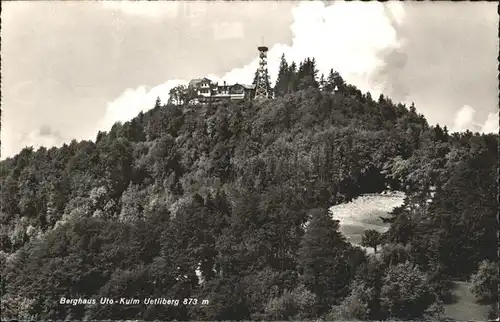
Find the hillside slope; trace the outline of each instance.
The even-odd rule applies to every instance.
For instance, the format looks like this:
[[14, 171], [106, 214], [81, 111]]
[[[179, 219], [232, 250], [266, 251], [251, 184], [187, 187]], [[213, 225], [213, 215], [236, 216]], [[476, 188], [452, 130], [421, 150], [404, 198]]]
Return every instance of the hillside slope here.
[[[448, 292], [444, 282], [450, 277], [467, 278], [483, 259], [495, 260], [496, 216], [497, 135], [481, 135], [468, 132], [450, 135], [445, 128], [431, 126], [414, 110], [382, 96], [376, 101], [341, 80], [338, 93], [319, 89], [317, 84], [307, 82], [266, 102], [217, 103], [204, 106], [160, 105], [124, 124], [115, 124], [109, 133], [99, 133], [94, 141], [73, 142], [60, 148], [23, 149], [19, 154], [0, 163], [1, 205], [2, 315], [6, 317], [46, 319], [211, 319], [305, 319], [339, 313], [338, 307], [353, 305], [348, 299], [358, 294], [354, 285], [361, 283], [375, 292], [369, 301], [362, 297], [366, 318], [421, 317], [431, 304], [427, 299], [411, 310], [381, 286], [385, 277], [389, 286], [398, 270], [411, 270], [419, 281], [426, 273], [431, 281], [417, 290], [419, 298], [433, 299]], [[405, 204], [394, 211], [392, 225], [384, 236], [387, 252], [379, 261], [346, 242], [334, 221], [325, 217], [328, 208], [366, 193], [381, 192], [388, 187], [406, 192]], [[211, 304], [169, 306], [163, 305], [60, 305], [60, 297], [75, 299], [127, 298], [206, 299]], [[436, 186], [432, 203], [426, 203], [432, 188]], [[408, 260], [419, 268], [405, 267]], [[306, 221], [314, 222], [304, 230]]]

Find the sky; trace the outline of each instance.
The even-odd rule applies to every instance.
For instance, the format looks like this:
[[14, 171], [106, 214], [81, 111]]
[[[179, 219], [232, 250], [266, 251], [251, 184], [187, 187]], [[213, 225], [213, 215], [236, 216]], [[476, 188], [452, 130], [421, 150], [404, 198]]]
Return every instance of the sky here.
[[166, 101], [171, 87], [205, 76], [230, 83], [251, 83], [257, 64], [257, 46], [264, 44], [269, 47], [268, 62], [272, 82], [276, 79], [280, 56], [284, 54], [289, 62], [315, 57], [320, 71], [326, 74], [332, 68], [340, 72], [345, 80], [376, 97], [381, 93], [387, 94], [396, 102], [415, 103], [417, 110], [426, 116], [428, 123], [445, 125], [453, 131], [498, 132], [498, 17], [493, 2], [396, 2], [380, 3], [312, 1], [298, 2], [245, 1], [241, 2], [172, 2], [40, 1], [36, 2], [3, 2], [1, 17], [2, 96], [1, 159], [14, 155], [26, 146], [58, 146], [73, 139], [95, 139], [98, 130], [109, 130], [114, 122], [127, 120], [153, 107], [157, 96]]

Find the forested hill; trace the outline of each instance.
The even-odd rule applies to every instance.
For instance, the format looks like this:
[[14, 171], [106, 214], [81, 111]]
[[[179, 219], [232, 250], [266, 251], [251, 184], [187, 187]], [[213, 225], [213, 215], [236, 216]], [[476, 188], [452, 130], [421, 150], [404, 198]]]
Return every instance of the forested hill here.
[[[414, 110], [381, 95], [377, 100], [344, 82], [336, 72], [317, 80], [313, 59], [296, 66], [282, 62], [275, 98], [262, 102], [217, 103], [201, 106], [162, 104], [158, 101], [153, 109], [123, 124], [116, 123], [108, 133], [99, 133], [94, 141], [74, 141], [59, 148], [24, 149], [16, 156], [0, 162], [1, 212], [2, 317], [25, 319], [150, 319], [171, 320], [305, 319], [323, 317], [329, 319], [382, 319], [393, 317], [408, 319], [441, 312], [440, 306], [449, 294], [449, 279], [468, 279], [485, 259], [485, 267], [496, 261], [498, 134], [448, 133], [446, 127], [432, 126]], [[390, 230], [373, 243], [383, 247], [374, 257], [349, 244], [327, 212], [328, 207], [368, 192], [380, 192], [388, 189], [404, 191], [408, 197], [404, 206], [394, 211]], [[141, 299], [140, 305], [99, 305], [99, 298], [119, 299], [123, 297]], [[180, 299], [180, 305], [143, 305], [143, 298]], [[75, 299], [97, 299], [97, 304], [61, 305], [60, 298]], [[183, 299], [198, 298], [198, 303], [183, 305]], [[495, 293], [487, 301], [496, 300]]]

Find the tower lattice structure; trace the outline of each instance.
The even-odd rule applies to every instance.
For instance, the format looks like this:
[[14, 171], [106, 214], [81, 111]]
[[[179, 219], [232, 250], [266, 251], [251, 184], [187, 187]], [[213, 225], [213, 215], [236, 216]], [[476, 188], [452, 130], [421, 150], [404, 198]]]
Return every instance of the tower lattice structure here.
[[268, 47], [264, 46], [258, 46], [259, 56], [259, 64], [256, 85], [255, 95], [255, 99], [267, 99], [269, 96], [269, 91], [267, 63], [267, 55]]

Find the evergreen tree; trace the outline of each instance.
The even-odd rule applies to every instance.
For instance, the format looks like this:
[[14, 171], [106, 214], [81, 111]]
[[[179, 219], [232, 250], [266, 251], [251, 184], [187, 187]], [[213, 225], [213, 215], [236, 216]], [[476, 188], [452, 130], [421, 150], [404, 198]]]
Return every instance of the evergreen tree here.
[[325, 90], [330, 91], [330, 92], [334, 90], [335, 86], [335, 76], [333, 68], [331, 69], [330, 70], [326, 81]]
[[289, 67], [288, 80], [288, 88], [287, 92], [289, 93], [296, 92], [298, 89], [298, 81], [297, 66], [295, 62], [292, 62]]
[[318, 308], [319, 312], [323, 312], [335, 304], [346, 295], [350, 274], [347, 262], [344, 256], [347, 247], [347, 243], [345, 239], [339, 231], [339, 225], [338, 221], [333, 220], [327, 210], [317, 210], [313, 211], [299, 250], [299, 266], [302, 270], [302, 274], [301, 278], [305, 286], [312, 292], [317, 295], [319, 302]]
[[252, 84], [252, 85], [257, 86], [257, 83], [259, 75], [259, 68], [257, 68], [255, 72], [254, 77]]
[[412, 102], [410, 107], [410, 111], [411, 113], [416, 115], [416, 108], [414, 102]]
[[309, 74], [312, 78], [313, 84], [312, 82], [313, 87], [317, 88], [319, 87], [318, 80], [318, 74], [319, 70], [317, 68], [316, 61], [314, 57], [310, 60], [309, 69]]
[[316, 64], [315, 59], [306, 58], [303, 62], [300, 63], [298, 72], [297, 76], [299, 81], [299, 89], [305, 89], [311, 87], [318, 88], [317, 75], [318, 71], [316, 68]]
[[324, 89], [325, 89], [326, 84], [326, 80], [323, 73], [322, 73], [320, 77], [319, 84], [319, 89], [323, 90]]
[[274, 90], [277, 97], [280, 96], [284, 96], [286, 93], [288, 89], [289, 77], [290, 76], [289, 67], [284, 54], [283, 54], [281, 58], [278, 74]]

